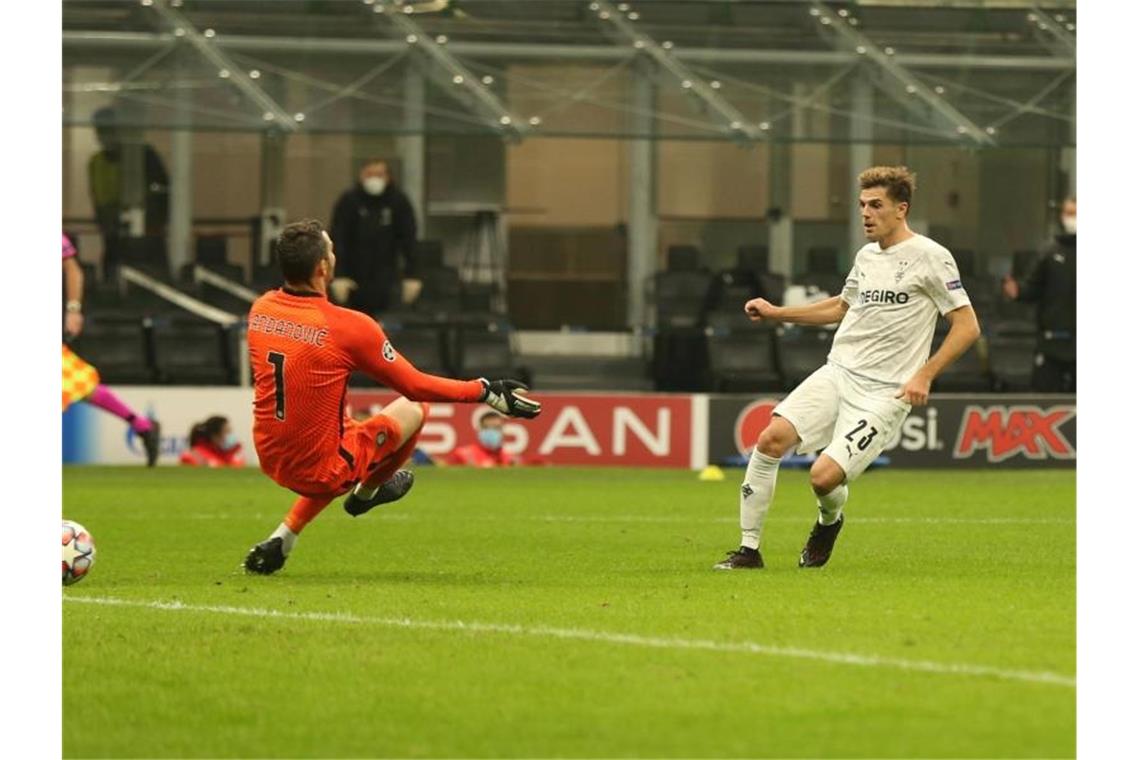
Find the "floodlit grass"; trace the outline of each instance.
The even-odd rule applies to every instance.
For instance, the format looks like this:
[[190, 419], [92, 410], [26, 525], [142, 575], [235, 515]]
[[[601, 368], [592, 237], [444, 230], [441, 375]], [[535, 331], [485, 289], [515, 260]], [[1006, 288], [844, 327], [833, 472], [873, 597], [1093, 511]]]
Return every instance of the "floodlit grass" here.
[[783, 470], [764, 538], [765, 571], [723, 573], [710, 567], [737, 544], [737, 470], [721, 483], [702, 483], [685, 471], [542, 469], [510, 471], [421, 470], [407, 499], [353, 520], [335, 502], [306, 530], [284, 570], [275, 577], [247, 577], [237, 569], [247, 550], [277, 525], [291, 497], [255, 471], [67, 467], [64, 476], [64, 516], [82, 522], [96, 539], [99, 560], [88, 579], [64, 590], [64, 751], [68, 757], [442, 757], [742, 757], [1067, 757], [1075, 754], [1075, 477], [1073, 472], [872, 471], [853, 486], [847, 522], [828, 567], [801, 571], [795, 565], [815, 512], [804, 471]]

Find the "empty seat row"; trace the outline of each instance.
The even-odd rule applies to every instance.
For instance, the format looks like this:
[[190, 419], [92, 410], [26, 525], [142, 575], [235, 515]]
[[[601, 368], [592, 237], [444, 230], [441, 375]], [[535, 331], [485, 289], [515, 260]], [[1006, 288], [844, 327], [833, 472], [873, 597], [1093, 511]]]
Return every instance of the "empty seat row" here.
[[236, 384], [238, 380], [237, 363], [238, 338], [235, 329], [223, 327], [207, 321], [175, 314], [159, 314], [143, 317], [96, 313], [90, 314], [81, 335], [72, 342], [73, 350], [97, 368], [104, 382], [124, 384]]
[[[751, 324], [744, 315], [719, 314], [710, 316], [710, 324], [703, 328], [684, 328], [661, 331], [654, 338], [653, 376], [657, 390], [727, 392], [790, 391], [826, 362], [835, 334], [833, 330], [803, 326], [775, 327], [765, 324]], [[1010, 323], [974, 346], [943, 372], [933, 385], [936, 392], [1024, 391], [1029, 389], [1037, 340], [1031, 326]], [[944, 326], [934, 340], [933, 350], [937, 350], [945, 334]]]
[[[485, 377], [490, 378], [513, 378], [529, 383], [530, 373], [518, 364], [513, 350], [509, 325], [499, 322], [474, 323], [414, 321], [401, 322], [386, 318], [383, 323], [386, 333], [397, 351], [422, 372], [459, 378]], [[354, 384], [372, 384], [369, 379], [360, 376], [354, 378]]]

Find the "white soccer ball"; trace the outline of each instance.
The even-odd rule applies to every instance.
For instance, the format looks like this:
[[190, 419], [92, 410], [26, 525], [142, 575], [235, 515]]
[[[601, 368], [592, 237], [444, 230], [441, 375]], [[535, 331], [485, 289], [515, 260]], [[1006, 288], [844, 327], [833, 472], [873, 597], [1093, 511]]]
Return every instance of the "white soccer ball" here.
[[62, 524], [62, 583], [66, 586], [77, 582], [88, 575], [95, 561], [96, 549], [90, 533], [80, 524], [72, 521], [64, 520]]

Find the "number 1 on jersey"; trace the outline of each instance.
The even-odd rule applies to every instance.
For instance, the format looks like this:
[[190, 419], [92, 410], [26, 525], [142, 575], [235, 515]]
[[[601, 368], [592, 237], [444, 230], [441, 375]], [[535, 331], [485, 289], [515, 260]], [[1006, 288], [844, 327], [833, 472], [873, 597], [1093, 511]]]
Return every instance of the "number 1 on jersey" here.
[[284, 374], [285, 354], [272, 351], [268, 353], [268, 362], [274, 366], [275, 396], [276, 403], [275, 416], [277, 420], [285, 420], [285, 385]]

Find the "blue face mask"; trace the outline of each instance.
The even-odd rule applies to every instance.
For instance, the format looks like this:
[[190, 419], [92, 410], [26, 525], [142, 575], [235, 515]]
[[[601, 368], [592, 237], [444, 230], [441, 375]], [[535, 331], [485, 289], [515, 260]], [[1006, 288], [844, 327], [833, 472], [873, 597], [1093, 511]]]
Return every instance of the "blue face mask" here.
[[480, 444], [485, 448], [492, 451], [496, 451], [501, 448], [503, 441], [503, 431], [498, 428], [486, 428], [478, 431], [478, 439]]
[[239, 444], [237, 436], [231, 432], [225, 436], [222, 442], [222, 450], [228, 450]]

